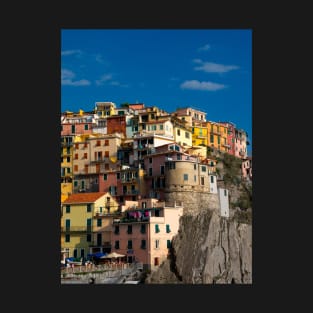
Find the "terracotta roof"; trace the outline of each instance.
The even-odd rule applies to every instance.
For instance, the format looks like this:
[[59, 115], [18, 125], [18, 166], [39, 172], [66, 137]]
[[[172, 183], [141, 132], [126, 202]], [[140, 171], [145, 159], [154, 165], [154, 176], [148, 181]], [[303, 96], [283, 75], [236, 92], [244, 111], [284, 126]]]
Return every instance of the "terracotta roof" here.
[[107, 193], [103, 192], [94, 192], [90, 193], [75, 193], [70, 195], [63, 203], [63, 204], [78, 203], [92, 203], [94, 202]]

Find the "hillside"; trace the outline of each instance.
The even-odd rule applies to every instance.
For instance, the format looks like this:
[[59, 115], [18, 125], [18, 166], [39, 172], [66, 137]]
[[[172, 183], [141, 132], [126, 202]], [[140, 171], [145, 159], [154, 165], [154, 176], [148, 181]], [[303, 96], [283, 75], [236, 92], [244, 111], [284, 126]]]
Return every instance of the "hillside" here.
[[180, 224], [178, 233], [173, 239], [171, 252], [167, 260], [155, 271], [149, 274], [145, 280], [145, 284], [214, 284], [222, 283], [248, 284], [252, 282], [252, 182], [242, 182], [240, 175], [240, 167], [241, 161], [234, 157], [225, 154], [218, 156], [218, 163], [219, 185], [228, 189], [230, 198], [230, 218], [220, 217], [214, 205], [206, 204], [207, 208], [189, 214], [187, 209], [185, 214], [180, 218]]

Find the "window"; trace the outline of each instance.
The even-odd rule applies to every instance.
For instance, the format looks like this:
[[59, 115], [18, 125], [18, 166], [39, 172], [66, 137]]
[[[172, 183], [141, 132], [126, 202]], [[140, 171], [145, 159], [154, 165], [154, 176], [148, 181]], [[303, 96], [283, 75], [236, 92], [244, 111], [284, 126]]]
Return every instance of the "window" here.
[[70, 213], [70, 205], [66, 205], [66, 213]]
[[92, 220], [93, 219], [89, 218], [86, 220], [87, 227], [87, 231], [90, 232], [91, 232]]
[[167, 240], [167, 248], [170, 249], [171, 247], [171, 240]]
[[162, 129], [163, 131], [163, 124], [161, 124], [159, 126], [161, 131]]
[[159, 265], [159, 259], [160, 258], [156, 257], [154, 259], [154, 265], [157, 266]]
[[74, 181], [74, 187], [77, 187], [78, 185], [78, 181]]
[[130, 249], [132, 249], [132, 240], [128, 240], [127, 248]]
[[75, 125], [72, 125], [71, 128], [72, 133], [75, 133]]
[[197, 165], [195, 163], [194, 165], [194, 170], [198, 169], [197, 168]]
[[180, 136], [180, 129], [177, 129], [177, 135]]
[[115, 225], [114, 235], [115, 233], [116, 235], [119, 234], [119, 225]]
[[78, 157], [78, 154], [75, 154], [75, 158], [77, 161]]
[[70, 162], [70, 157], [67, 157], [67, 162]]
[[211, 183], [214, 183], [214, 176], [211, 176]]
[[78, 165], [74, 165], [74, 171], [77, 172], [78, 170]]
[[155, 217], [160, 217], [160, 210], [159, 209], [155, 209]]
[[83, 259], [85, 256], [85, 249], [83, 248], [81, 248], [81, 252], [80, 255]]
[[76, 258], [77, 258], [77, 249], [74, 249], [73, 252], [73, 257]]
[[127, 232], [128, 234], [132, 234], [132, 225], [128, 225]]
[[210, 143], [214, 143], [214, 135], [211, 134], [210, 137]]
[[120, 247], [119, 240], [115, 241], [115, 249], [119, 249]]
[[105, 140], [105, 141], [104, 145], [107, 146], [109, 146], [109, 140]]
[[88, 235], [87, 233], [86, 240], [87, 242], [91, 242], [92, 237], [90, 233]]
[[189, 132], [185, 132], [185, 138], [188, 138], [189, 140], [190, 136]]
[[91, 212], [91, 204], [87, 204], [87, 212]]
[[155, 224], [155, 233], [159, 233], [160, 232], [159, 225], [157, 224]]
[[100, 146], [101, 145], [101, 141], [99, 140], [97, 140], [96, 145], [96, 146]]
[[102, 225], [102, 219], [100, 218], [101, 219], [97, 219], [97, 227], [101, 227]]
[[107, 174], [103, 174], [103, 180], [105, 180], [106, 182], [107, 178]]
[[148, 169], [149, 173], [149, 176], [152, 176], [152, 168], [150, 168]]
[[202, 172], [206, 172], [206, 166], [201, 166], [201, 170]]
[[89, 129], [88, 124], [85, 124], [84, 126], [84, 130], [88, 130]]
[[120, 173], [116, 173], [116, 177], [119, 181], [120, 177]]
[[168, 223], [166, 226], [166, 233], [170, 233], [171, 232], [170, 227], [170, 226]]
[[65, 242], [70, 242], [70, 234], [66, 234], [65, 237]]
[[188, 174], [183, 174], [183, 179], [184, 181], [188, 181]]
[[145, 224], [141, 224], [140, 232], [143, 234], [147, 233], [146, 232], [146, 225]]
[[194, 175], [194, 182], [196, 182], [196, 175]]
[[70, 219], [66, 219], [65, 222], [65, 227], [67, 232], [70, 231]]
[[146, 249], [146, 240], [141, 240], [141, 249]]
[[105, 151], [105, 157], [109, 157], [109, 151]]
[[88, 158], [88, 154], [86, 153], [84, 153], [84, 159], [87, 159]]
[[200, 179], [201, 181], [201, 185], [204, 185], [204, 177], [202, 175]]
[[228, 190], [224, 189], [224, 194], [225, 198], [227, 195], [227, 191]]
[[217, 137], [218, 141], [218, 144], [220, 144], [220, 136]]
[[150, 156], [149, 161], [150, 165], [152, 162], [152, 158]]
[[157, 240], [159, 239], [155, 240], [155, 248], [158, 249], [159, 247], [159, 240]]
[[182, 158], [181, 154], [177, 154], [177, 160], [181, 160]]
[[67, 168], [67, 173], [71, 173], [71, 169], [69, 168]]
[[163, 170], [165, 169], [163, 164], [162, 166], [161, 164], [160, 169], [160, 174], [163, 175], [164, 175], [165, 171]]

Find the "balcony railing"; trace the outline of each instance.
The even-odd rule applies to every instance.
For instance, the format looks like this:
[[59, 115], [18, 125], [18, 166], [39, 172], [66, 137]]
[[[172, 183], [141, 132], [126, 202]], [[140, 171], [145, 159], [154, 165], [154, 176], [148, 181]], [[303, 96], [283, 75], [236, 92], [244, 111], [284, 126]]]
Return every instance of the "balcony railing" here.
[[92, 227], [90, 226], [69, 226], [71, 227], [65, 226], [61, 226], [61, 231], [64, 232], [90, 232], [92, 231]]

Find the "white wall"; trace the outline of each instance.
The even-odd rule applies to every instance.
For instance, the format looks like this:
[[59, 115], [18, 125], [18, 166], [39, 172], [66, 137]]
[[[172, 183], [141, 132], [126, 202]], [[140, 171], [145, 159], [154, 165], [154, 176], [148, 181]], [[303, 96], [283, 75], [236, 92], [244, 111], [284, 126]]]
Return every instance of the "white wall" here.
[[228, 190], [223, 188], [219, 188], [218, 191], [219, 195], [220, 207], [220, 212], [221, 216], [225, 217], [229, 217], [229, 192]]

